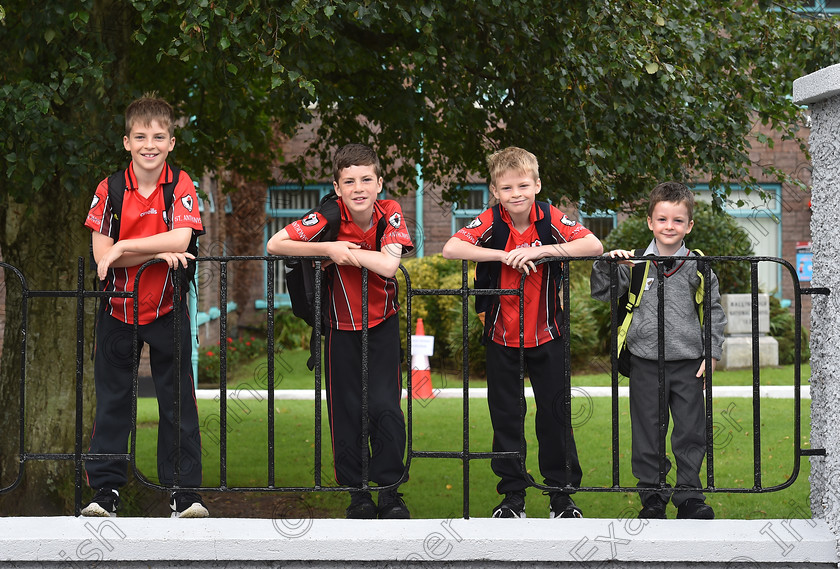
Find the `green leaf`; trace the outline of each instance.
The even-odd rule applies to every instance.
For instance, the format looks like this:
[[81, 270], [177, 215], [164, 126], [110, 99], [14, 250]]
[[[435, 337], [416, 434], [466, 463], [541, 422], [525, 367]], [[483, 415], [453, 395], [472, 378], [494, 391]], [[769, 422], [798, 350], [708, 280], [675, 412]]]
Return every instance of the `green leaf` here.
[[56, 33], [53, 29], [46, 29], [44, 33], [44, 38], [47, 44], [50, 44], [55, 37]]
[[645, 69], [648, 74], [655, 74], [659, 69], [659, 64], [656, 62], [649, 62], [645, 64]]

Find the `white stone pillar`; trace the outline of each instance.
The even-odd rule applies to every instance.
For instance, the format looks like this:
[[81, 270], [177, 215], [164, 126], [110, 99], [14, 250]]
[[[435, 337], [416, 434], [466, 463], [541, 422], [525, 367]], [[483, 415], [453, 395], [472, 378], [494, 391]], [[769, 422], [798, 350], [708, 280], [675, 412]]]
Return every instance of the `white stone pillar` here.
[[822, 518], [836, 535], [840, 535], [840, 263], [840, 232], [837, 227], [840, 222], [840, 63], [795, 80], [793, 86], [793, 101], [810, 107], [811, 129], [809, 140], [813, 171], [812, 178], [812, 233], [813, 273], [812, 286], [830, 288], [831, 296], [814, 296], [811, 315], [811, 448], [825, 448], [826, 457], [811, 457], [811, 506], [814, 518]]

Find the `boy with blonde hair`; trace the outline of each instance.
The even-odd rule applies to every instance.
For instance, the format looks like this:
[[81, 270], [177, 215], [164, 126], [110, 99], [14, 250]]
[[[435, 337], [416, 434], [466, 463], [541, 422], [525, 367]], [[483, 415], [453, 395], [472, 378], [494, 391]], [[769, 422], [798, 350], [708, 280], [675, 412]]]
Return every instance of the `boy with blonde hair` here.
[[[550, 486], [550, 517], [583, 517], [569, 494], [580, 484], [582, 474], [570, 423], [563, 404], [566, 361], [561, 337], [560, 280], [550, 263], [535, 265], [534, 261], [547, 257], [600, 255], [603, 250], [601, 243], [591, 232], [553, 206], [535, 199], [541, 188], [538, 161], [532, 153], [518, 147], [510, 147], [490, 155], [487, 162], [490, 175], [490, 191], [499, 204], [482, 213], [447, 242], [443, 250], [443, 257], [477, 261], [481, 270], [487, 269], [491, 288], [518, 289], [522, 273], [526, 275], [524, 296], [525, 362], [537, 405], [535, 421], [539, 448], [539, 466], [546, 486]], [[476, 308], [480, 312], [485, 310], [485, 330], [488, 403], [494, 433], [493, 452], [520, 452], [524, 417], [520, 411], [520, 316], [518, 296], [502, 295], [493, 297], [476, 296]], [[505, 497], [492, 513], [492, 517], [525, 518], [525, 489], [534, 482], [522, 469], [518, 458], [493, 458], [490, 466], [500, 479], [496, 490]]]

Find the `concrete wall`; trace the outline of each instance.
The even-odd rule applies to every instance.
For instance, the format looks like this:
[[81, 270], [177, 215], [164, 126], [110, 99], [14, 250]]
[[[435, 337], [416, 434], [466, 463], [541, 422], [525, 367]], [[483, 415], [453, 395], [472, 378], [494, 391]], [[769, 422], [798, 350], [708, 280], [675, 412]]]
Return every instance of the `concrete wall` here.
[[794, 102], [808, 105], [811, 115], [810, 147], [813, 167], [812, 182], [812, 218], [813, 286], [828, 287], [831, 291], [831, 296], [818, 296], [813, 299], [811, 335], [811, 393], [812, 397], [811, 444], [813, 448], [825, 448], [827, 456], [811, 458], [811, 506], [814, 518], [824, 520], [835, 535], [840, 534], [840, 430], [840, 352], [840, 313], [838, 303], [840, 296], [840, 273], [837, 269], [838, 252], [840, 248], [840, 234], [837, 230], [837, 220], [840, 204], [840, 135], [840, 65], [835, 65], [794, 81]]

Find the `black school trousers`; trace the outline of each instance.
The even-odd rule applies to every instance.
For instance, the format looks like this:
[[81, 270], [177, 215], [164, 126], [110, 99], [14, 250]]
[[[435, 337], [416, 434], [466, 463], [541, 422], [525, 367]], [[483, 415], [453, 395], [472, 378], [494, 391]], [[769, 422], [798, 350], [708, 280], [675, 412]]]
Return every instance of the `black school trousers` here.
[[369, 459], [368, 481], [383, 486], [395, 484], [403, 477], [406, 440], [405, 419], [400, 405], [402, 385], [399, 325], [398, 316], [394, 315], [368, 331], [368, 363], [367, 408], [369, 444], [364, 446], [362, 431], [362, 331], [348, 331], [326, 328], [324, 348], [328, 414], [330, 425], [336, 482], [342, 486], [361, 487], [363, 480], [363, 456]]
[[[536, 404], [535, 427], [539, 448], [538, 456], [540, 471], [548, 487], [580, 486], [582, 475], [570, 421], [565, 405], [565, 361], [562, 339], [557, 339], [525, 350], [525, 368], [533, 389]], [[494, 433], [492, 451], [497, 452], [526, 452], [522, 436], [524, 425], [524, 411], [520, 407], [521, 384], [519, 380], [520, 364], [519, 348], [506, 347], [488, 340], [486, 352], [486, 363], [489, 410]], [[531, 485], [531, 477], [522, 469], [519, 458], [493, 458], [490, 463], [494, 473], [501, 478], [496, 489], [501, 494], [523, 490]], [[524, 453], [521, 462], [525, 461]]]
[[[138, 339], [141, 349], [144, 344], [148, 345], [152, 377], [155, 387], [159, 410], [157, 453], [157, 467], [160, 483], [164, 486], [198, 487], [202, 479], [200, 430], [192, 375], [190, 322], [185, 309], [181, 324], [180, 441], [180, 454], [175, 445], [175, 404], [174, 389], [176, 375], [174, 329], [174, 312], [169, 313], [148, 324], [139, 326]], [[132, 375], [137, 362], [133, 359], [133, 327], [101, 311], [97, 324], [94, 375], [96, 398], [95, 421], [91, 438], [90, 453], [120, 454], [127, 453], [131, 424], [133, 397]], [[93, 488], [120, 488], [127, 483], [127, 461], [118, 459], [99, 460], [87, 459], [85, 465], [89, 485]], [[176, 474], [175, 463], [180, 455], [180, 472]]]

